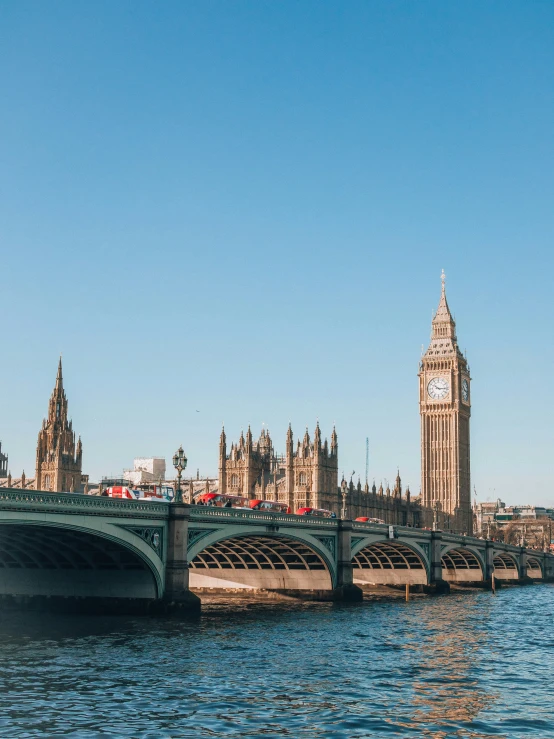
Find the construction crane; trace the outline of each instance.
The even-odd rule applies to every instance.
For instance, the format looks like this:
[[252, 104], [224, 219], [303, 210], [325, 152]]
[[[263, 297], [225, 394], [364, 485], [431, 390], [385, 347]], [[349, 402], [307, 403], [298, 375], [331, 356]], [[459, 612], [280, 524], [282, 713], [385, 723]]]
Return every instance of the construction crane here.
[[368, 485], [369, 463], [369, 440], [367, 436], [366, 439], [366, 450], [365, 471], [365, 480], [366, 486]]

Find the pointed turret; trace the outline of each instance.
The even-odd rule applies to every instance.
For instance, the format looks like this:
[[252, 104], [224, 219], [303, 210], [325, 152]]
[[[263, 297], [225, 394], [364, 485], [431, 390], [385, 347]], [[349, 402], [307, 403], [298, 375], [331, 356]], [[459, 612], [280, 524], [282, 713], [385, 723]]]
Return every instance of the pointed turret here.
[[443, 270], [441, 276], [441, 295], [437, 310], [432, 321], [432, 325], [431, 342], [427, 351], [426, 356], [431, 355], [451, 355], [459, 351], [457, 346], [456, 329], [456, 325], [447, 302], [445, 284], [446, 277]]
[[56, 380], [55, 391], [63, 392], [63, 385], [62, 362], [62, 356], [60, 355], [58, 367]]
[[338, 450], [338, 441], [335, 426], [333, 426], [333, 429], [331, 437], [331, 454], [337, 454]]
[[319, 421], [317, 421], [314, 436], [314, 443], [318, 445], [318, 447], [321, 443], [321, 434], [320, 430]]

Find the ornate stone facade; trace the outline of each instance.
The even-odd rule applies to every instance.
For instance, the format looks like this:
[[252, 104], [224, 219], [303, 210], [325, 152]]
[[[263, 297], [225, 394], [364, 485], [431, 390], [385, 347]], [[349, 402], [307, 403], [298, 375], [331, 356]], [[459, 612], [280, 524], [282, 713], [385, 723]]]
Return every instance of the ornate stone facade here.
[[72, 421], [68, 420], [68, 402], [63, 388], [62, 363], [60, 358], [55, 386], [49, 402], [48, 417], [44, 421], [38, 436], [36, 459], [35, 489], [40, 490], [58, 492], [79, 492], [81, 488], [82, 446], [80, 436], [76, 444], [76, 437], [72, 427]]
[[286, 503], [294, 510], [306, 506], [336, 510], [338, 502], [337, 484], [338, 476], [338, 446], [336, 433], [333, 429], [330, 447], [326, 439], [322, 444], [320, 428], [317, 424], [312, 443], [307, 428], [302, 441], [298, 440], [295, 452], [293, 434], [290, 424], [286, 438], [286, 455], [276, 455], [269, 432], [263, 429], [258, 440], [253, 442], [250, 426], [245, 437], [242, 433], [238, 442], [231, 445], [230, 453], [227, 457], [226, 437], [224, 429], [220, 437], [219, 458], [219, 491], [245, 496], [251, 499], [261, 498]]
[[431, 526], [435, 515], [439, 526], [461, 533], [472, 533], [472, 517], [470, 481], [470, 438], [469, 425], [471, 406], [469, 366], [458, 346], [456, 334], [456, 326], [447, 302], [445, 288], [445, 277], [443, 271], [441, 295], [437, 311], [432, 322], [431, 342], [420, 363], [419, 379], [421, 430], [421, 481], [422, 505], [425, 510], [425, 525]]
[[[298, 440], [295, 447], [292, 430], [290, 424], [286, 436], [286, 454], [276, 455], [269, 431], [263, 429], [258, 440], [254, 441], [249, 427], [245, 437], [242, 432], [239, 441], [232, 444], [228, 456], [225, 430], [221, 433], [219, 449], [219, 477], [217, 491], [257, 499], [272, 500], [288, 504], [293, 512], [302, 507], [320, 508], [333, 511], [338, 517], [342, 508], [342, 496], [338, 478], [338, 438], [334, 428], [332, 433], [330, 446], [326, 438], [322, 443], [320, 427], [317, 423], [312, 442], [307, 428], [302, 440]], [[418, 526], [420, 519], [420, 509], [418, 503], [411, 500], [409, 488], [403, 497], [400, 476], [398, 474], [394, 490], [365, 486], [363, 489], [359, 480], [357, 487], [351, 479], [346, 492], [346, 508], [349, 519], [364, 516], [379, 518], [390, 524]]]
[[8, 474], [8, 456], [2, 453], [1, 446], [1, 441], [0, 443], [0, 478], [7, 478]]
[[389, 524], [404, 526], [420, 526], [421, 512], [419, 501], [412, 499], [410, 489], [407, 487], [404, 495], [400, 475], [398, 472], [392, 492], [389, 486], [384, 490], [381, 482], [378, 490], [374, 482], [371, 488], [366, 484], [363, 488], [359, 479], [356, 487], [351, 478], [346, 502], [347, 518], [354, 518], [364, 516], [380, 519]]

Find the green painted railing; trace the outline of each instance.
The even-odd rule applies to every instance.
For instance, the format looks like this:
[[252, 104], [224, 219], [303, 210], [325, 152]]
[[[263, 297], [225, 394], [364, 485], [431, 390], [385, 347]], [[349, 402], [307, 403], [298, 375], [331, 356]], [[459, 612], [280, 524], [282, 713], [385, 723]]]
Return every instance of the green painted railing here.
[[14, 489], [0, 489], [0, 510], [44, 510], [48, 509], [73, 513], [80, 512], [96, 515], [100, 514], [130, 517], [138, 515], [164, 519], [168, 517], [169, 504], [148, 501], [116, 499], [102, 496], [95, 496], [67, 493], [53, 493], [41, 491]]
[[191, 506], [190, 510], [191, 520], [211, 520], [216, 519], [220, 521], [236, 521], [269, 522], [277, 524], [293, 524], [297, 526], [302, 526], [333, 529], [337, 528], [338, 523], [338, 519], [333, 519], [268, 512], [204, 506]]

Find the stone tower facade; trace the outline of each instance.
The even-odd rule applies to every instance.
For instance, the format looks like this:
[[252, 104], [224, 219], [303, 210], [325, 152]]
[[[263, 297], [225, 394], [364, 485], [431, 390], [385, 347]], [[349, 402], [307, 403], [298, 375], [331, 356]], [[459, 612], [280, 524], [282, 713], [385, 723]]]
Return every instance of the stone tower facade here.
[[0, 478], [7, 478], [8, 474], [8, 456], [2, 453], [2, 445], [0, 441]]
[[421, 431], [421, 477], [422, 507], [425, 512], [425, 524], [430, 526], [435, 515], [440, 526], [461, 533], [472, 533], [470, 474], [470, 420], [471, 402], [469, 366], [458, 346], [456, 334], [456, 326], [446, 299], [445, 278], [443, 271], [441, 295], [437, 311], [432, 321], [431, 342], [420, 363], [419, 380]]
[[56, 492], [79, 492], [81, 484], [82, 460], [82, 446], [80, 436], [77, 442], [72, 426], [72, 421], [68, 419], [68, 402], [63, 387], [62, 362], [60, 357], [55, 387], [49, 401], [48, 416], [43, 422], [38, 438], [36, 460], [36, 468], [35, 489]]
[[308, 506], [336, 511], [339, 505], [338, 484], [338, 445], [336, 432], [333, 428], [330, 447], [326, 439], [322, 443], [320, 427], [317, 423], [312, 442], [307, 429], [302, 440], [298, 440], [295, 450], [292, 428], [289, 424], [286, 439], [286, 455], [276, 455], [269, 432], [263, 429], [258, 440], [254, 441], [249, 427], [245, 437], [242, 432], [239, 441], [232, 444], [228, 456], [225, 431], [221, 433], [219, 451], [219, 481], [218, 490], [223, 493], [242, 495], [251, 499], [266, 499], [286, 503], [294, 510]]

